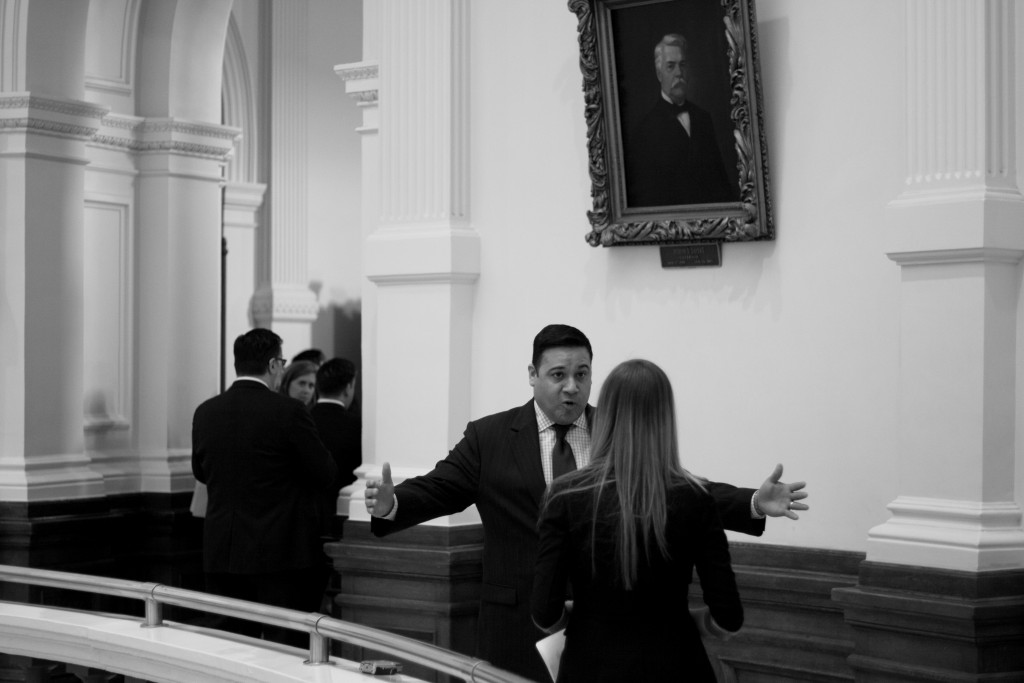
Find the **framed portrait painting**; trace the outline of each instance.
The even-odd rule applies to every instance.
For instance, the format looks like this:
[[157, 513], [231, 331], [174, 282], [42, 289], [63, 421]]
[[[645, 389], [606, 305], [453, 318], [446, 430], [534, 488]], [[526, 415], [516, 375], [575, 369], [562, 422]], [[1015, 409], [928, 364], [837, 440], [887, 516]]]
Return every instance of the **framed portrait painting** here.
[[588, 213], [592, 231], [586, 236], [590, 245], [673, 244], [744, 241], [774, 239], [758, 58], [754, 0], [569, 0], [569, 9], [577, 15], [593, 208]]

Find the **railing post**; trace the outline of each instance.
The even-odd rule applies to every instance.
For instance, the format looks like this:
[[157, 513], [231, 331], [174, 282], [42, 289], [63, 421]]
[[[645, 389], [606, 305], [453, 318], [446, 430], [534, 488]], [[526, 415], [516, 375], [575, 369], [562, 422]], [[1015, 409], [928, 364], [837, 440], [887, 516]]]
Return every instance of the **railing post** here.
[[310, 635], [309, 658], [302, 663], [308, 665], [317, 665], [330, 664], [330, 655], [329, 651], [330, 639], [326, 636], [321, 635], [314, 630]]
[[145, 628], [149, 628], [162, 626], [162, 609], [163, 605], [153, 597], [145, 598], [145, 621], [142, 626]]

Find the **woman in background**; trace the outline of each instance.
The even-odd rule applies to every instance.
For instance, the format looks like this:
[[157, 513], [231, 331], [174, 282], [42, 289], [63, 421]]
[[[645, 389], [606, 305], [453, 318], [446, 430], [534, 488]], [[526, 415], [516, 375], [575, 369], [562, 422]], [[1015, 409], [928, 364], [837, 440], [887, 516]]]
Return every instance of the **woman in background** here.
[[702, 483], [680, 465], [674, 402], [670, 381], [660, 368], [647, 360], [631, 360], [616, 366], [602, 386], [594, 425], [591, 464], [555, 480], [548, 489], [539, 520], [540, 544], [531, 608], [535, 623], [548, 633], [565, 626], [566, 641], [557, 681], [683, 680], [712, 682], [716, 680], [697, 627], [688, 610], [688, 588], [696, 566], [708, 609], [703, 611], [704, 627], [722, 636], [741, 628], [743, 612], [730, 561], [727, 542], [714, 502]]
[[278, 389], [280, 393], [300, 401], [309, 408], [315, 403], [316, 372], [318, 365], [309, 361], [296, 361], [286, 367], [281, 379]]

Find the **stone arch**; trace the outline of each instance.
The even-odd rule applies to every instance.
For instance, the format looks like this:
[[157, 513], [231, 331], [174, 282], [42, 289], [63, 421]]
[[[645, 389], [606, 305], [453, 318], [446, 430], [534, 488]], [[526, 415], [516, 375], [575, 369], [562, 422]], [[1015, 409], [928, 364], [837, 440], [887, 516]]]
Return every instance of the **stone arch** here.
[[183, 120], [219, 124], [221, 120], [221, 98], [224, 51], [232, 0], [206, 0], [199, 2], [175, 0], [145, 3], [140, 21], [142, 41], [139, 47], [139, 69], [137, 105], [137, 115], [156, 118], [167, 117]]
[[233, 15], [228, 23], [223, 66], [222, 113], [224, 125], [242, 129], [242, 137], [236, 147], [235, 154], [228, 164], [226, 171], [226, 179], [232, 183], [253, 183], [258, 181], [257, 162], [257, 138], [256, 107], [253, 84], [240, 31]]

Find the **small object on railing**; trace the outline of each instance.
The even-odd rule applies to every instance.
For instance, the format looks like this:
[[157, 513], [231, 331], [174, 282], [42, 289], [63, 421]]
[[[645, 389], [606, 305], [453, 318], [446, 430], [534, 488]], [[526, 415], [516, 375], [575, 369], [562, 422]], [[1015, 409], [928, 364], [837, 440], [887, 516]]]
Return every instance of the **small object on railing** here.
[[360, 663], [360, 671], [372, 675], [390, 675], [402, 672], [402, 665], [398, 662], [383, 660], [365, 660]]

